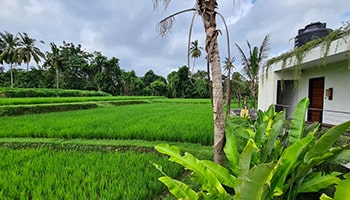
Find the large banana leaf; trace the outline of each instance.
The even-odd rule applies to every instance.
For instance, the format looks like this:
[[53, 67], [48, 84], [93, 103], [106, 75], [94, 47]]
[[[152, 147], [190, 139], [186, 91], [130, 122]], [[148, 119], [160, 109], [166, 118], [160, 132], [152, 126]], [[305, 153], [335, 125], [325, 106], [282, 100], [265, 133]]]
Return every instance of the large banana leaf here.
[[291, 145], [300, 140], [304, 131], [305, 125], [305, 117], [308, 105], [309, 105], [309, 99], [307, 98], [303, 98], [297, 105], [293, 113], [293, 118], [291, 121], [291, 125], [289, 137], [289, 141], [290, 145]]
[[349, 199], [350, 197], [350, 173], [347, 174], [343, 176], [346, 178], [340, 182], [339, 183], [336, 187], [336, 191], [334, 195], [334, 200], [340, 200]]
[[235, 177], [231, 174], [229, 172], [226, 168], [214, 162], [207, 160], [202, 160], [202, 163], [209, 169], [213, 172], [213, 173], [223, 185], [230, 186], [228, 187], [234, 188], [236, 180], [236, 177]]
[[[224, 147], [224, 151], [227, 159], [228, 159], [230, 165], [231, 171], [232, 169], [233, 174], [237, 176], [238, 174], [239, 164], [238, 166], [239, 160], [239, 154], [237, 148], [236, 137], [233, 129], [232, 128], [228, 128], [225, 135], [226, 135], [226, 143]], [[236, 131], [240, 131], [242, 129], [236, 129]]]
[[239, 157], [239, 173], [238, 178], [243, 179], [245, 178], [249, 171], [250, 167], [251, 160], [253, 152], [257, 152], [258, 150], [257, 146], [255, 144], [253, 139], [249, 139], [245, 147], [241, 153]]
[[248, 200], [252, 200], [265, 199], [266, 192], [265, 194], [265, 192], [270, 184], [270, 181], [272, 177], [272, 172], [275, 165], [275, 163], [263, 163], [265, 164], [258, 165], [250, 169], [249, 173], [247, 174], [247, 178], [243, 181], [240, 187], [240, 194], [238, 194], [240, 199]]
[[187, 185], [183, 183], [180, 181], [178, 181], [167, 176], [164, 176], [159, 178], [159, 180], [165, 184], [168, 188], [171, 193], [177, 198], [180, 199], [191, 200], [195, 200], [199, 199], [198, 194]]
[[266, 154], [267, 155], [271, 154], [271, 153], [274, 148], [276, 140], [278, 135], [282, 134], [284, 130], [285, 120], [285, 112], [280, 112], [282, 113], [278, 113], [275, 119], [275, 122], [273, 123], [271, 131], [267, 139], [266, 144], [265, 150]]
[[322, 172], [317, 172], [319, 173], [316, 173], [310, 178], [302, 183], [302, 184], [298, 189], [298, 193], [315, 192], [317, 192], [322, 189], [326, 188], [331, 185], [336, 184], [340, 182], [340, 178], [336, 177], [338, 176], [342, 173], [336, 172], [334, 172], [330, 174], [324, 175], [322, 175]]
[[333, 164], [338, 164], [342, 165], [350, 163], [350, 149], [343, 149], [339, 152], [335, 153], [335, 154], [332, 158], [327, 160], [327, 162], [329, 162]]
[[320, 156], [328, 151], [329, 151], [330, 148], [339, 137], [349, 129], [350, 125], [350, 121], [348, 121], [333, 127], [330, 129], [324, 134], [321, 137], [315, 144], [307, 153], [305, 156], [305, 162], [307, 162], [314, 157], [316, 157]]
[[173, 162], [175, 162], [182, 165], [183, 166], [187, 169], [191, 170], [196, 174], [192, 176], [201, 184], [203, 190], [208, 192], [212, 194], [217, 194], [222, 197], [226, 197], [227, 196], [227, 192], [226, 191], [210, 169], [209, 169], [199, 160], [195, 158], [192, 154], [185, 152], [184, 156], [183, 157], [180, 153], [180, 149], [179, 148], [175, 146], [171, 146], [171, 147], [167, 144], [159, 144], [155, 146], [155, 149], [161, 153], [170, 156], [169, 160]]
[[296, 166], [293, 166], [298, 164], [298, 159], [305, 149], [313, 139], [315, 137], [311, 134], [308, 135], [308, 136], [287, 147], [281, 156], [278, 162], [276, 172], [275, 172], [271, 182], [271, 186], [274, 192], [273, 196], [278, 196], [282, 195], [284, 190], [283, 189], [285, 181], [291, 170], [291, 169]]

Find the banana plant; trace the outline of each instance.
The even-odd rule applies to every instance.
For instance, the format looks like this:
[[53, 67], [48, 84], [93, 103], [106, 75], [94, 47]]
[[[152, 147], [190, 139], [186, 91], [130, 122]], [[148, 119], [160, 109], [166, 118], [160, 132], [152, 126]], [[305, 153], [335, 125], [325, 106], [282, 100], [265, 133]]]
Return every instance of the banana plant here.
[[[192, 179], [201, 185], [200, 189], [196, 191], [184, 183], [167, 176], [158, 165], [153, 164], [165, 175], [158, 179], [163, 182], [174, 196], [180, 199], [290, 199], [296, 199], [298, 194], [302, 193], [315, 192], [335, 184], [340, 188], [338, 196], [344, 192], [343, 185], [349, 183], [340, 179], [341, 173], [335, 172], [327, 174], [312, 170], [316, 166], [324, 162], [350, 162], [350, 151], [345, 149], [345, 146], [331, 147], [339, 137], [350, 128], [350, 120], [330, 129], [318, 139], [314, 136], [320, 126], [314, 124], [306, 127], [305, 120], [306, 110], [310, 101], [306, 98], [299, 102], [294, 111], [290, 125], [286, 119], [284, 111], [276, 113], [272, 106], [265, 112], [259, 111], [257, 120], [254, 125], [248, 128], [230, 124], [226, 125], [226, 143], [224, 151], [229, 164], [228, 169], [211, 161], [197, 159], [191, 154], [186, 152], [182, 155], [179, 148], [165, 144], [155, 146], [156, 151], [169, 156], [169, 160], [183, 165], [186, 169], [192, 171]], [[241, 141], [245, 141], [245, 145], [241, 147]], [[329, 198], [324, 194], [322, 198]]]

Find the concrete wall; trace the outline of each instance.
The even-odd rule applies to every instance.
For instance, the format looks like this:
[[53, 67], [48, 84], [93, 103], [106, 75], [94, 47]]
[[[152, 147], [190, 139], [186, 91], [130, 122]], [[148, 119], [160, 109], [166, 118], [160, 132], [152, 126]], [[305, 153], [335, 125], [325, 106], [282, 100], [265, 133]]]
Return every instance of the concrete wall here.
[[[308, 85], [309, 79], [314, 78], [321, 77], [325, 77], [324, 106], [323, 119], [323, 123], [335, 125], [346, 121], [350, 120], [350, 69], [346, 60], [342, 62], [334, 63], [325, 67], [321, 67], [310, 69], [304, 70], [302, 76], [302, 85], [306, 85], [299, 87], [302, 96], [308, 96]], [[326, 89], [333, 88], [333, 99], [329, 100], [326, 96]]]
[[[343, 38], [333, 41], [330, 46], [327, 59], [327, 66], [323, 66], [323, 51], [321, 46], [316, 47], [308, 52], [308, 54], [303, 58], [303, 62], [301, 66], [302, 72], [300, 82], [296, 90], [285, 96], [285, 98], [291, 98], [284, 101], [293, 107], [302, 99], [309, 96], [309, 80], [313, 78], [324, 77], [325, 79], [325, 90], [333, 87], [333, 100], [329, 100], [324, 95], [324, 102], [323, 123], [336, 125], [342, 122], [350, 120], [350, 64], [349, 60], [350, 52], [350, 35]], [[293, 80], [296, 61], [295, 57], [287, 58], [286, 67], [282, 71], [282, 61], [277, 62], [270, 66], [268, 71], [260, 70], [259, 82], [258, 109], [265, 110], [272, 104], [277, 104], [277, 80]], [[289, 111], [287, 117], [291, 117]]]

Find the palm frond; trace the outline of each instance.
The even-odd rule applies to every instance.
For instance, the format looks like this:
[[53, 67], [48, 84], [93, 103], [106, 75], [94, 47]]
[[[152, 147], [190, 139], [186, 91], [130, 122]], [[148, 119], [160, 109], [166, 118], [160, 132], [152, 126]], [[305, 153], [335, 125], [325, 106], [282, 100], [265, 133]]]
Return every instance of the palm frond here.
[[244, 66], [249, 65], [249, 60], [246, 56], [244, 52], [240, 46], [236, 43], [237, 44], [235, 44], [238, 49], [240, 54], [241, 54], [241, 59], [242, 63]]
[[270, 36], [268, 35], [267, 34], [264, 38], [262, 43], [260, 47], [259, 54], [259, 63], [263, 58], [264, 60], [267, 56], [266, 54], [270, 49], [269, 44], [270, 46]]
[[158, 8], [159, 7], [159, 3], [162, 1], [163, 2], [163, 6], [165, 10], [166, 10], [169, 5], [171, 0], [153, 0], [153, 5], [154, 9]]
[[186, 12], [192, 12], [197, 10], [194, 8], [190, 8], [192, 9], [188, 9], [177, 12], [167, 17], [162, 20], [157, 24], [159, 35], [162, 37], [166, 36], [169, 32], [173, 25], [175, 20], [175, 16]]

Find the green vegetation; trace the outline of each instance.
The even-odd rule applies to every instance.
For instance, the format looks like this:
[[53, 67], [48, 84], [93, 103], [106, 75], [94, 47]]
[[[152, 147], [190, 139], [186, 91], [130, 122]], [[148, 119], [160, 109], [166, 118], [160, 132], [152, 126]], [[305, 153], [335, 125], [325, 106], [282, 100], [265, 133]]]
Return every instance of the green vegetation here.
[[160, 174], [155, 171], [149, 161], [162, 163], [169, 169], [168, 173], [174, 176], [178, 176], [182, 171], [179, 166], [166, 162], [166, 158], [153, 152], [115, 151], [103, 152], [96, 151], [86, 152], [72, 150], [58, 151], [44, 148], [36, 149], [18, 149], [0, 148], [0, 158], [2, 161], [0, 164], [0, 199], [7, 199], [151, 199], [155, 196], [159, 196], [163, 193], [161, 183], [156, 179]]
[[[192, 171], [192, 180], [200, 185], [199, 189], [193, 189], [187, 184], [171, 178], [158, 164], [153, 164], [165, 175], [158, 179], [167, 186], [172, 194], [178, 198], [189, 199], [249, 199], [253, 200], [260, 199], [296, 199], [300, 194], [316, 192], [329, 187], [335, 184], [338, 191], [334, 194], [334, 199], [343, 199], [348, 192], [344, 189], [350, 187], [349, 176], [336, 171], [332, 171], [326, 174], [321, 171], [317, 171], [316, 167], [325, 162], [336, 163], [346, 163], [350, 161], [349, 152], [346, 148], [349, 144], [332, 148], [332, 146], [344, 132], [350, 128], [350, 121], [338, 125], [325, 132], [319, 139], [315, 135], [319, 128], [319, 124], [313, 124], [307, 127], [304, 119], [309, 102], [308, 99], [304, 99], [295, 107], [293, 118], [288, 126], [284, 110], [276, 114], [272, 105], [267, 112], [259, 111], [259, 116], [253, 126], [234, 124], [229, 123], [226, 127], [226, 144], [224, 149], [229, 166], [229, 170], [211, 161], [198, 159], [186, 151], [183, 155], [178, 147], [165, 144], [155, 145], [156, 150], [170, 157], [169, 160], [180, 164]], [[340, 178], [346, 178], [343, 182]]]
[[[328, 55], [331, 42], [332, 42], [340, 38], [344, 38], [346, 36], [350, 34], [350, 23], [346, 22], [343, 26], [329, 33], [326, 37], [320, 38], [315, 39], [310, 41], [304, 45], [298, 48], [296, 48], [289, 52], [285, 53], [281, 55], [268, 60], [266, 68], [266, 72], [270, 67], [271, 65], [278, 62], [282, 62], [282, 69], [286, 68], [287, 63], [292, 61], [291, 58], [295, 57], [296, 59], [294, 61], [293, 65], [295, 65], [294, 75], [294, 79], [298, 82], [300, 81], [301, 71], [301, 64], [306, 54], [312, 49], [316, 47], [321, 45], [321, 49], [323, 57], [323, 65], [324, 67], [327, 63], [327, 57]], [[350, 63], [350, 56], [348, 59], [348, 63]]]
[[0, 97], [5, 97], [10, 98], [21, 97], [71, 97], [102, 96], [111, 96], [111, 94], [105, 93], [107, 92], [97, 91], [77, 90], [73, 90], [63, 89], [63, 90], [43, 88], [0, 88]]
[[153, 141], [157, 140], [164, 141], [184, 142], [199, 143], [205, 145], [211, 145], [213, 141], [213, 120], [211, 114], [211, 106], [207, 104], [141, 104], [139, 105], [132, 105], [113, 107], [98, 108], [89, 110], [73, 111], [54, 113], [5, 117], [1, 118], [0, 123], [1, 130], [0, 137], [38, 137], [61, 138], [66, 138], [70, 139], [75, 138], [104, 139], [139, 139]]
[[[42, 114], [27, 114], [16, 116], [0, 117], [0, 158], [2, 162], [0, 166], [0, 199], [7, 199], [134, 199], [152, 199], [161, 197], [164, 192], [164, 186], [156, 179], [160, 175], [149, 162], [155, 162], [160, 163], [168, 168], [167, 173], [179, 177], [183, 172], [179, 165], [166, 162], [167, 158], [155, 152], [152, 147], [161, 141], [175, 141], [170, 143], [179, 146], [199, 157], [205, 159], [212, 159], [212, 147], [200, 144], [212, 144], [213, 128], [210, 100], [173, 99], [169, 100], [158, 97], [73, 97], [41, 98], [4, 98], [0, 100], [8, 100], [11, 105], [4, 105], [3, 108], [17, 107], [33, 113], [28, 107], [55, 107], [63, 109], [67, 105], [99, 105], [95, 109], [59, 112], [53, 112]], [[148, 104], [115, 106], [120, 104], [132, 102], [148, 102]]]
[[121, 101], [130, 100], [143, 100], [160, 99], [165, 97], [147, 96], [108, 96], [106, 97], [54, 97], [32, 98], [0, 98], [0, 105], [13, 105], [34, 104], [42, 104], [63, 103], [67, 103], [86, 102], [99, 102], [114, 101], [118, 101], [123, 100]]

